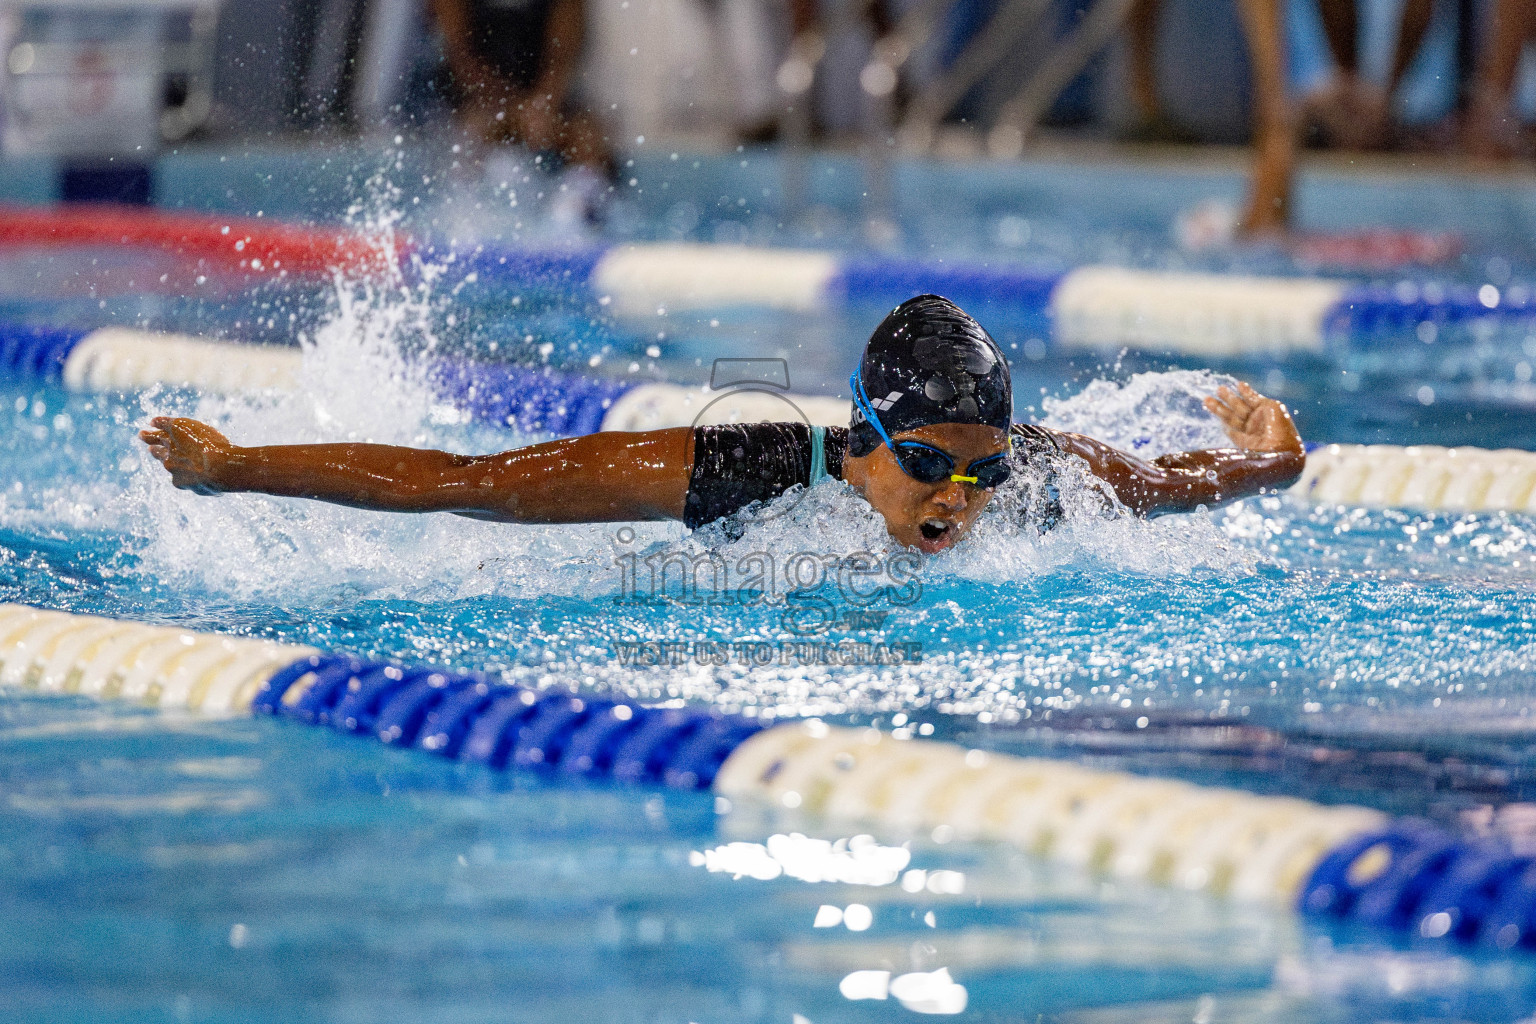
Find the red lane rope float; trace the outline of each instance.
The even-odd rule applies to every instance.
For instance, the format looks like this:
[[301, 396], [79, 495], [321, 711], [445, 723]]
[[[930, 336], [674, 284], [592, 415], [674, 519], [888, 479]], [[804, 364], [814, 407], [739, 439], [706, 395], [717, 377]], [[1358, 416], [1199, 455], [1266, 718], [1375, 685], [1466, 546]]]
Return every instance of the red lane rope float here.
[[1457, 233], [1407, 230], [1376, 229], [1356, 232], [1334, 233], [1304, 233], [1296, 237], [1289, 246], [1292, 255], [1302, 267], [1328, 267], [1344, 270], [1369, 271], [1386, 271], [1412, 266], [1431, 267], [1445, 264], [1459, 257], [1465, 249], [1464, 239]]
[[234, 269], [273, 273], [312, 274], [333, 272], [370, 273], [397, 266], [410, 247], [403, 239], [373, 238], [345, 228], [300, 226], [257, 219], [171, 213], [136, 208], [93, 204], [35, 208], [0, 205], [0, 246], [136, 246], [155, 248]]

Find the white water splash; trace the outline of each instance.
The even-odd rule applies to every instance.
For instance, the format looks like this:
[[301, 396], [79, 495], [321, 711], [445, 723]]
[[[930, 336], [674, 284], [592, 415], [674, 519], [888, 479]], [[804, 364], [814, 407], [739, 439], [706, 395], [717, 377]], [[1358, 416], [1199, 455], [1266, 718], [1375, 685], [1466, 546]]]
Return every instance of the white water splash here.
[[1042, 403], [1046, 415], [1039, 421], [1045, 426], [1090, 436], [1143, 458], [1151, 458], [1172, 452], [1227, 446], [1230, 442], [1219, 421], [1201, 406], [1201, 401], [1223, 386], [1235, 387], [1236, 378], [1203, 370], [1180, 371], [1138, 373], [1122, 384], [1108, 380], [1093, 380], [1080, 392], [1067, 398], [1048, 398]]
[[[310, 501], [238, 494], [209, 498], [175, 490], [147, 453], [139, 450], [140, 471], [120, 504], [128, 530], [143, 537], [142, 557], [157, 577], [209, 591], [312, 605], [347, 598], [452, 599], [487, 593], [581, 593], [612, 588], [612, 526], [545, 527], [492, 524], [449, 515], [416, 516], [362, 511]], [[330, 316], [304, 343], [300, 389], [286, 394], [203, 396], [190, 411], [241, 445], [353, 441], [493, 452], [530, 440], [499, 432], [466, 430], [458, 413], [435, 398], [423, 372], [423, 357], [437, 346], [430, 323], [439, 268], [416, 266], [418, 284], [407, 280], [389, 260], [390, 271], [370, 277], [337, 277]], [[383, 213], [370, 213], [362, 228], [381, 253], [393, 253], [395, 224], [386, 193]], [[142, 401], [144, 416], [189, 413], [168, 396], [151, 394]], [[680, 527], [658, 526], [646, 530], [652, 541], [680, 532]]]
[[[130, 494], [145, 541], [143, 554], [165, 577], [187, 579], [203, 589], [307, 602], [340, 597], [439, 599], [491, 594], [607, 595], [620, 588], [615, 525], [541, 527], [483, 523], [446, 515], [410, 516], [366, 512], [293, 499], [231, 494], [214, 500], [173, 490], [145, 455], [144, 472]], [[195, 414], [229, 433], [236, 443], [287, 443], [350, 440], [458, 448], [477, 442], [485, 451], [527, 440], [489, 432], [473, 433], [448, 423], [402, 353], [402, 338], [413, 340], [426, 324], [426, 298], [397, 285], [340, 283], [335, 314], [306, 346], [303, 388], [290, 396], [204, 398]], [[1204, 512], [1145, 522], [1123, 511], [1078, 460], [1065, 458], [1054, 468], [1065, 517], [1046, 534], [1017, 514], [1022, 490], [1043, 483], [1025, 475], [997, 498], [970, 538], [922, 567], [927, 580], [951, 576], [998, 584], [1072, 566], [1161, 574], [1206, 570], [1251, 572], [1256, 550]], [[796, 492], [740, 517], [744, 532], [735, 540], [717, 526], [687, 536], [679, 525], [639, 524], [634, 550], [660, 543], [691, 558], [710, 552], [729, 561], [759, 550], [774, 552], [781, 563], [795, 554], [846, 555], [864, 551], [886, 559], [898, 550], [875, 511], [847, 485], [832, 482], [807, 492]], [[1210, 374], [1141, 374], [1123, 386], [1101, 381], [1049, 408], [1050, 422], [1127, 445], [1126, 437], [1146, 438], [1142, 452], [1219, 443], [1220, 427], [1197, 403], [1220, 379]]]
[[303, 357], [298, 391], [257, 400], [247, 395], [205, 396], [196, 403], [195, 417], [239, 433], [251, 443], [283, 443], [339, 441], [422, 444], [434, 413], [443, 418], [425, 378], [426, 361], [439, 346], [430, 319], [435, 304], [434, 287], [444, 268], [412, 256], [415, 281], [408, 278], [398, 261], [398, 193], [378, 175], [368, 183], [373, 204], [351, 206], [347, 218], [374, 255], [375, 269], [365, 273], [334, 273], [330, 314], [311, 336], [298, 336]]

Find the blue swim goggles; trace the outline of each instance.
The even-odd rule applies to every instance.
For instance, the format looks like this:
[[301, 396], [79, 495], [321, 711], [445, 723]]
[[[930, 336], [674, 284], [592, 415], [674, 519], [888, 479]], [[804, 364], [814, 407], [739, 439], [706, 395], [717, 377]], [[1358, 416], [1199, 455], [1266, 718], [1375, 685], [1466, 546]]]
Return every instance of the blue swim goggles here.
[[968, 483], [987, 490], [993, 490], [1002, 485], [1011, 475], [1011, 468], [1007, 460], [1012, 446], [1012, 439], [1009, 435], [1009, 450], [974, 461], [967, 467], [969, 475], [958, 474], [954, 458], [943, 450], [912, 440], [895, 442], [883, 427], [863, 387], [859, 371], [855, 369], [849, 381], [854, 403], [877, 432], [905, 473], [923, 484], [935, 484], [947, 481]]

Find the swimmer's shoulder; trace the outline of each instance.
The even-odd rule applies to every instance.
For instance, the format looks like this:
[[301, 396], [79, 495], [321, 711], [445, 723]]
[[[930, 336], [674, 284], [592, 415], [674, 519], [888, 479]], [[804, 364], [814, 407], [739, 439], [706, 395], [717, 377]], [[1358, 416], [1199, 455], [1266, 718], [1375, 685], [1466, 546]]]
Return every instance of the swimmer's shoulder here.
[[[765, 421], [748, 423], [694, 426], [694, 468], [708, 474], [749, 472], [754, 475], [785, 475], [792, 482], [807, 483], [810, 479], [825, 476], [841, 479], [843, 458], [848, 442], [848, 428], [839, 426], [814, 426], [805, 422], [785, 421]], [[823, 457], [818, 469], [811, 466], [813, 451]]]
[[1066, 451], [1063, 446], [1061, 433], [1038, 424], [1015, 422], [1011, 428], [1010, 433], [1015, 450], [1027, 454], [1052, 454]]
[[804, 422], [762, 422], [694, 426], [693, 458], [683, 520], [690, 528], [727, 516], [756, 501], [769, 501], [795, 486], [808, 486], [828, 477], [841, 479], [848, 428], [813, 426]]

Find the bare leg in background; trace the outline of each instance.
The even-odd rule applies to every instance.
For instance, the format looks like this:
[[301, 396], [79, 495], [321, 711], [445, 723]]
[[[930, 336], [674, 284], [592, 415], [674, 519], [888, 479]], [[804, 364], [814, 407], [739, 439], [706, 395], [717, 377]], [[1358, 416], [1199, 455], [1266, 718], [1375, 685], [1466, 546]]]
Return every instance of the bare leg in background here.
[[1127, 22], [1129, 37], [1129, 84], [1131, 101], [1142, 124], [1153, 124], [1161, 119], [1162, 113], [1158, 95], [1155, 69], [1156, 31], [1163, 0], [1139, 0], [1132, 9]]
[[1434, 0], [1406, 0], [1402, 9], [1392, 66], [1385, 89], [1362, 76], [1359, 65], [1359, 0], [1319, 0], [1319, 11], [1331, 54], [1338, 69], [1333, 81], [1306, 100], [1306, 116], [1323, 130], [1330, 145], [1353, 150], [1384, 149], [1391, 136], [1390, 101], [1421, 46], [1433, 16]]
[[544, 59], [536, 80], [526, 87], [502, 77], [481, 49], [482, 43], [474, 36], [469, 8], [464, 0], [432, 0], [433, 11], [443, 34], [446, 56], [463, 98], [455, 115], [463, 128], [476, 140], [491, 144], [506, 142], [519, 143], [535, 151], [557, 152], [569, 163], [603, 169], [612, 159], [602, 131], [590, 113], [568, 108], [567, 99], [586, 29], [585, 10], [580, 0], [558, 0], [553, 7], [545, 31]]
[[1407, 0], [1401, 15], [1394, 59], [1387, 88], [1388, 95], [1395, 95], [1406, 73], [1417, 56], [1430, 27], [1434, 10], [1434, 0]]
[[1288, 96], [1282, 0], [1239, 0], [1239, 8], [1250, 53], [1254, 77], [1253, 103], [1255, 160], [1247, 205], [1239, 230], [1246, 235], [1283, 232], [1289, 224], [1295, 157], [1294, 121]]
[[1511, 104], [1512, 95], [1525, 45], [1536, 37], [1536, 4], [1529, 0], [1495, 0], [1471, 102], [1463, 127], [1463, 144], [1468, 154], [1485, 159], [1507, 159], [1521, 153], [1525, 148]]

